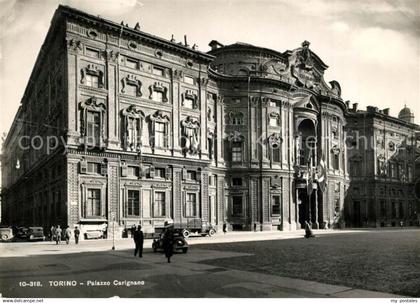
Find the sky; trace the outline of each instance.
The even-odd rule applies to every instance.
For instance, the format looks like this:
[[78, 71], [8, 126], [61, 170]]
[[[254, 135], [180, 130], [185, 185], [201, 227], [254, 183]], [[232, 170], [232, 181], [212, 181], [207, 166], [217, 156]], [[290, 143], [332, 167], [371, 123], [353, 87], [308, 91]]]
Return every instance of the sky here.
[[46, 35], [54, 12], [59, 4], [68, 5], [119, 23], [123, 20], [132, 27], [139, 22], [143, 31], [168, 39], [174, 34], [176, 40], [181, 41], [186, 33], [190, 45], [196, 43], [201, 51], [209, 51], [208, 43], [212, 40], [217, 40], [223, 44], [231, 44], [239, 41], [273, 49], [281, 52], [298, 48], [304, 39], [311, 42], [310, 47], [329, 67], [325, 73], [325, 81], [337, 80], [341, 86], [343, 99], [359, 103], [359, 109], [370, 105], [376, 106], [381, 109], [389, 107], [391, 115], [396, 116], [405, 105], [414, 111], [416, 123], [420, 123], [420, 0], [259, 0], [107, 0], [0, 0], [0, 135], [8, 131], [18, 108], [38, 53]]

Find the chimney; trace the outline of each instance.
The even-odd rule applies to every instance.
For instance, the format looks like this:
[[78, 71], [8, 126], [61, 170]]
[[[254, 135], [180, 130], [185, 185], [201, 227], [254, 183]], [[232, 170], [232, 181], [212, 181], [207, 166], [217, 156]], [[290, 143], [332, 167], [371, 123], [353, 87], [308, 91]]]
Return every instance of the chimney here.
[[358, 103], [353, 103], [353, 109], [352, 107], [353, 111], [357, 111]]
[[349, 108], [350, 108], [350, 102], [348, 99], [346, 102], [345, 100], [346, 107]]
[[384, 110], [383, 108], [383, 113], [388, 116], [389, 116], [389, 113], [390, 109], [389, 108], [385, 108]]
[[184, 35], [184, 45], [185, 47], [189, 47], [189, 45], [187, 41], [187, 35]]

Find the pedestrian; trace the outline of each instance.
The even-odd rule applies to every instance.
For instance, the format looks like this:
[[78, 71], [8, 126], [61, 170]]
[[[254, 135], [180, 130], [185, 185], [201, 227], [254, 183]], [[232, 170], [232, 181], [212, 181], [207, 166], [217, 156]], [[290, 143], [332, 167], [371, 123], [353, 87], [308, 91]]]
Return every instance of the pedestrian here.
[[225, 221], [223, 224], [223, 233], [226, 234], [227, 230], [227, 225]]
[[258, 231], [257, 230], [257, 225], [258, 224], [254, 223], [254, 232]]
[[402, 221], [400, 221], [400, 227], [403, 228], [404, 224], [404, 222]]
[[135, 247], [134, 256], [138, 255], [136, 254], [138, 253], [140, 258], [142, 258], [143, 248], [144, 241], [144, 237], [143, 233], [141, 229], [141, 225], [138, 225], [138, 226], [134, 233], [134, 237]]
[[75, 243], [78, 244], [80, 233], [80, 231], [77, 226], [75, 226], [74, 231]]
[[57, 244], [61, 243], [62, 229], [61, 230], [60, 225], [57, 225], [57, 227], [55, 231], [55, 236], [56, 244], [59, 245]]
[[104, 223], [103, 226], [102, 230], [103, 234], [103, 238], [106, 239], [107, 239], [107, 232], [108, 228], [106, 227], [108, 227], [107, 223]]
[[171, 264], [170, 259], [171, 258], [173, 254], [174, 236], [173, 232], [172, 227], [168, 227], [166, 231], [165, 232], [163, 240], [163, 246], [166, 259], [167, 257], [167, 262]]
[[67, 227], [65, 231], [65, 236], [66, 244], [69, 244], [71, 236], [71, 231], [70, 227]]
[[315, 237], [315, 235], [313, 233], [309, 223], [306, 220], [305, 223], [305, 238]]
[[54, 225], [52, 225], [50, 231], [50, 240], [53, 241], [55, 240], [55, 233], [56, 229]]

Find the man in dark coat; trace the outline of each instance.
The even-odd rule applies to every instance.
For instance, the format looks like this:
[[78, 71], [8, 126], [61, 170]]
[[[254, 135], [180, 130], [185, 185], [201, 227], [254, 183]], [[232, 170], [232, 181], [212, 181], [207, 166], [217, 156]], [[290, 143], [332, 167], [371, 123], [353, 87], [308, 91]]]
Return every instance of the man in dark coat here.
[[141, 230], [141, 225], [138, 225], [137, 229], [135, 230], [133, 238], [134, 238], [135, 246], [134, 256], [136, 256], [138, 252], [139, 253], [139, 257], [142, 258], [143, 248], [144, 240], [144, 236], [142, 231]]
[[306, 220], [305, 223], [305, 238], [315, 237], [315, 235], [313, 233], [309, 223]]
[[174, 238], [174, 234], [172, 228], [173, 227], [168, 227], [166, 231], [165, 232], [163, 240], [163, 246], [166, 259], [167, 257], [168, 263], [170, 263], [170, 259], [173, 254]]
[[75, 226], [74, 231], [75, 243], [78, 244], [80, 233], [80, 231], [77, 226]]

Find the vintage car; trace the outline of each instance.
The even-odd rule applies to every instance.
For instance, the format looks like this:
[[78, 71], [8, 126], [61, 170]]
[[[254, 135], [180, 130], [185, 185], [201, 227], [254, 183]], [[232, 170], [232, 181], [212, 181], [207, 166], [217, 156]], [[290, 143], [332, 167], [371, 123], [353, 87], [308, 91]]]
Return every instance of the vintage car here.
[[[175, 232], [174, 234], [174, 238], [173, 251], [174, 253], [178, 252], [187, 253], [188, 249], [188, 244], [184, 237], [180, 234]], [[158, 236], [153, 239], [152, 247], [154, 252], [161, 251], [163, 251], [163, 241], [165, 230], [163, 230]]]
[[99, 230], [85, 230], [84, 233], [84, 239], [98, 239], [103, 238], [103, 231]]
[[5, 226], [1, 226], [0, 229], [0, 237], [1, 241], [8, 241], [12, 240], [14, 236], [13, 237], [13, 232], [12, 228]]
[[26, 239], [30, 241], [40, 240], [43, 241], [45, 240], [45, 236], [43, 231], [43, 227], [29, 227], [26, 235]]
[[197, 219], [196, 218], [192, 219], [189, 219], [185, 222], [181, 223], [177, 222], [173, 224], [176, 231], [178, 231], [182, 234], [184, 238], [188, 238], [190, 235], [194, 234], [204, 236], [208, 235], [210, 237], [215, 235], [216, 231], [216, 229], [211, 224], [204, 222], [203, 223], [201, 219]]
[[14, 236], [15, 234], [14, 240], [27, 240], [28, 236], [28, 231], [30, 230], [26, 227], [15, 227], [14, 230]]

